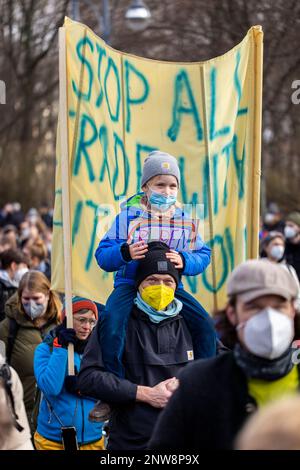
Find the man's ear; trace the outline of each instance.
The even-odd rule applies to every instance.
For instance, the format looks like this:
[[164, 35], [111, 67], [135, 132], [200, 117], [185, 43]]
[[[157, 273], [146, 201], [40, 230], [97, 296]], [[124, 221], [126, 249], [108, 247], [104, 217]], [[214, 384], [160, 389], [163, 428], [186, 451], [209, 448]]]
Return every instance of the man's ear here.
[[142, 294], [143, 288], [142, 286], [143, 282], [138, 286], [138, 289], [137, 289], [140, 295]]
[[232, 305], [228, 305], [225, 310], [227, 318], [232, 325], [235, 326], [238, 324], [238, 321], [235, 309]]
[[14, 261], [13, 260], [10, 266], [11, 270], [14, 272], [16, 271], [18, 266], [16, 262]]

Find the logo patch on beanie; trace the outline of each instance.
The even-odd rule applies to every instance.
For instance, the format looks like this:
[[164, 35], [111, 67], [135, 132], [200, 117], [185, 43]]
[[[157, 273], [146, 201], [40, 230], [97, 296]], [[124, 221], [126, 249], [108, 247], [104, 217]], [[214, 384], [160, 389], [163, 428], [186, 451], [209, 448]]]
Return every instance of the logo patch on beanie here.
[[163, 162], [161, 165], [162, 169], [169, 170], [170, 170], [170, 163], [168, 162]]
[[168, 263], [165, 261], [159, 261], [157, 262], [158, 268], [158, 270], [161, 271], [168, 271]]
[[194, 354], [193, 350], [188, 350], [187, 353], [187, 357], [189, 361], [192, 360], [194, 360]]

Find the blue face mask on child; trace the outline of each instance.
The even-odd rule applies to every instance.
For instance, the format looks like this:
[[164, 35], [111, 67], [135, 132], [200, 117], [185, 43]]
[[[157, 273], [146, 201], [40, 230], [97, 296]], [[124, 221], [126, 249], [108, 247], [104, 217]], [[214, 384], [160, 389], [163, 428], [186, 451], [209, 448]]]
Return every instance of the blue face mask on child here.
[[150, 190], [151, 192], [149, 199], [150, 204], [156, 208], [161, 211], [165, 211], [167, 210], [176, 203], [177, 199], [177, 194], [175, 195], [166, 196], [160, 193]]

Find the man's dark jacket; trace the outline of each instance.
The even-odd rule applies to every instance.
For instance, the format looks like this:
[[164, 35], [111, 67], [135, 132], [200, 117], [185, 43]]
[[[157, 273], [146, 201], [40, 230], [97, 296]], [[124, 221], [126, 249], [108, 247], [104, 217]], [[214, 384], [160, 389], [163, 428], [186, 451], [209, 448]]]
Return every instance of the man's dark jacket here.
[[99, 339], [100, 321], [95, 329], [85, 350], [79, 375], [79, 388], [81, 393], [109, 403], [113, 406], [113, 413], [109, 427], [109, 450], [141, 450], [146, 448], [159, 414], [161, 410], [141, 402], [136, 402], [137, 384], [152, 387], [165, 380], [178, 375], [179, 371], [189, 362], [193, 348], [191, 336], [183, 318], [179, 315], [165, 320], [157, 324], [153, 323], [146, 314], [134, 307], [128, 322], [123, 360], [125, 371], [125, 379], [120, 378], [109, 372], [105, 371], [102, 360]]
[[232, 352], [228, 352], [211, 359], [196, 361], [185, 368], [179, 376], [180, 386], [171, 398], [156, 424], [149, 446], [150, 449], [161, 450], [177, 450], [233, 449], [234, 439], [246, 419], [248, 414], [256, 409], [255, 402], [248, 394], [247, 379], [241, 369], [237, 366]]
[[15, 287], [10, 284], [4, 280], [0, 278], [0, 321], [2, 321], [5, 317], [5, 305], [6, 303], [13, 294], [17, 291], [17, 287]]
[[292, 242], [287, 241], [286, 244], [285, 254], [285, 258], [288, 264], [292, 265], [296, 271], [298, 277], [300, 282], [300, 242], [296, 244], [290, 243]]

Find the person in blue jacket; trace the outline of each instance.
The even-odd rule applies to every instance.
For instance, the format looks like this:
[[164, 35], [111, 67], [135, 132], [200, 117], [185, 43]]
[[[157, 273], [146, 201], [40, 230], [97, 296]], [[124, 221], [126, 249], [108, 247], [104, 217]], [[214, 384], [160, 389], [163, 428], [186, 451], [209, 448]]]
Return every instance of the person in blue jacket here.
[[[204, 243], [199, 234], [193, 232], [191, 219], [177, 202], [177, 195], [180, 183], [180, 171], [175, 157], [160, 151], [153, 151], [147, 157], [144, 162], [141, 185], [143, 192], [128, 199], [121, 207], [121, 212], [117, 216], [113, 224], [99, 244], [95, 254], [98, 265], [105, 271], [110, 272], [116, 271], [114, 289], [108, 299], [100, 321], [100, 340], [104, 363], [108, 371], [112, 372], [120, 377], [124, 376], [122, 360], [127, 322], [136, 296], [135, 281], [135, 274], [139, 260], [144, 258], [148, 250], [148, 241], [160, 241], [166, 243], [171, 250], [166, 254], [166, 258], [172, 262], [182, 275], [195, 276], [203, 272], [210, 263], [211, 250]], [[208, 358], [216, 355], [216, 336], [213, 324], [208, 314], [196, 299], [186, 292], [181, 282], [176, 291], [176, 297], [184, 304], [184, 318], [187, 323], [193, 337], [194, 346], [198, 357]], [[160, 299], [157, 297], [157, 306], [159, 311]], [[191, 243], [194, 235], [194, 245]]]
[[36, 348], [34, 356], [34, 371], [38, 387], [41, 392], [41, 398], [37, 423], [37, 429], [34, 435], [34, 442], [36, 450], [65, 450], [62, 435], [62, 428], [67, 427], [73, 428], [72, 432], [76, 436], [78, 444], [80, 450], [104, 450], [104, 437], [102, 437], [102, 422], [92, 423], [88, 421], [88, 415], [95, 404], [95, 400], [89, 397], [81, 396], [77, 386], [77, 375], [68, 376], [68, 352], [67, 348], [69, 343], [74, 343], [74, 357], [75, 371], [79, 371], [82, 356], [92, 331], [98, 319], [98, 313], [96, 304], [90, 300], [75, 296], [72, 301], [74, 328], [66, 328], [65, 311], [62, 311], [63, 322], [48, 334], [44, 341]]

